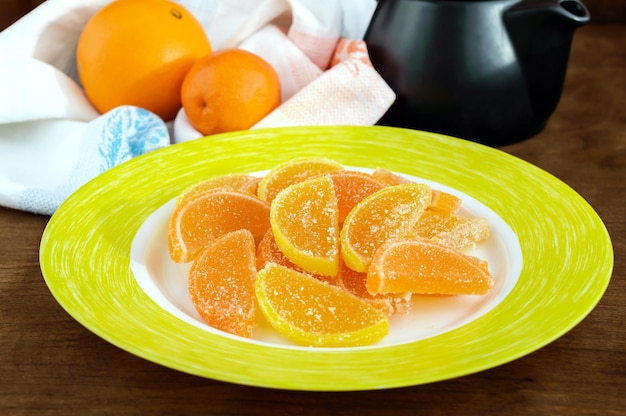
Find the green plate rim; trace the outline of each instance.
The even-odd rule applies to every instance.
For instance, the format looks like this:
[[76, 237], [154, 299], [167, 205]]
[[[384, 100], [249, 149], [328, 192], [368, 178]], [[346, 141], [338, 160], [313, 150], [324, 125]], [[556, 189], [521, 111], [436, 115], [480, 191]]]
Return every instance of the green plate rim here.
[[[504, 364], [541, 348], [570, 330], [589, 314], [602, 297], [610, 281], [613, 267], [613, 249], [608, 231], [594, 209], [572, 188], [542, 169], [497, 149], [439, 134], [390, 127], [324, 126], [253, 130], [211, 136], [154, 151], [120, 165], [96, 177], [71, 195], [50, 219], [41, 239], [40, 262], [44, 278], [55, 299], [74, 319], [105, 340], [140, 357], [183, 372], [227, 382], [270, 388], [318, 391], [368, 390], [418, 385], [462, 376]], [[400, 345], [352, 349], [287, 348], [251, 343], [210, 333], [177, 318], [162, 309], [141, 290], [130, 269], [130, 248], [137, 229], [152, 212], [192, 184], [218, 174], [266, 170], [285, 160], [302, 156], [325, 156], [350, 166], [369, 168], [382, 167], [445, 184], [480, 201], [504, 219], [519, 238], [524, 260], [519, 280], [509, 295], [487, 314], [459, 328], [434, 337]]]

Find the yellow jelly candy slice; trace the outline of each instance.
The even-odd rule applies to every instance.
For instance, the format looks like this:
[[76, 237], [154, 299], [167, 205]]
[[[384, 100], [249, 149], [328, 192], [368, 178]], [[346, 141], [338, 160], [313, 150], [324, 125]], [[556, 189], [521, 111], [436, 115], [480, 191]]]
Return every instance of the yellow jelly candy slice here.
[[431, 201], [431, 189], [428, 185], [411, 183], [386, 187], [364, 199], [353, 208], [347, 216], [340, 234], [341, 254], [347, 266], [356, 271], [365, 272], [375, 251], [389, 238], [408, 235]]
[[290, 186], [279, 193], [271, 204], [270, 213], [270, 222], [276, 243], [285, 256], [295, 264], [310, 273], [328, 276], [335, 276], [338, 270], [339, 250], [339, 240], [338, 207], [332, 181], [327, 175], [300, 182]]
[[377, 342], [387, 335], [389, 330], [389, 321], [387, 315], [369, 304], [339, 288], [284, 266], [271, 263], [257, 273], [255, 291], [259, 307], [269, 323], [281, 334], [298, 344], [306, 346], [331, 347], [364, 346]]

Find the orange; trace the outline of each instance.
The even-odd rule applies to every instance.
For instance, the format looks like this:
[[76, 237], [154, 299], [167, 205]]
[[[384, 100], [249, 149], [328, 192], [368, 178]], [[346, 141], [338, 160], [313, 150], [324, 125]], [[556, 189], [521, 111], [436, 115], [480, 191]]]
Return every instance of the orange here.
[[256, 195], [258, 184], [261, 178], [246, 174], [229, 174], [208, 179], [197, 184], [191, 186], [180, 195], [177, 200], [179, 202], [184, 198], [200, 193], [215, 190], [224, 190], [237, 191]]
[[376, 251], [368, 271], [366, 285], [367, 289], [371, 294], [390, 293], [404, 293], [408, 292], [424, 294], [461, 295], [482, 295], [487, 293], [494, 284], [493, 277], [489, 274], [487, 262], [467, 255], [449, 246], [422, 238], [393, 238], [388, 240]]
[[92, 16], [82, 31], [78, 43], [76, 53], [78, 74], [87, 96], [94, 106], [103, 113], [121, 105], [134, 105], [151, 111], [167, 121], [174, 118], [181, 106], [180, 92], [182, 83], [188, 71], [197, 60], [211, 52], [210, 43], [202, 26], [189, 11], [176, 2], [165, 0], [116, 0], [105, 6]]
[[309, 273], [319, 274], [327, 276], [335, 276], [338, 270], [339, 252], [339, 231], [337, 199], [335, 195], [332, 180], [327, 176], [322, 176], [294, 184], [281, 191], [273, 200], [270, 210], [270, 222], [276, 243], [281, 251], [288, 259]]
[[272, 66], [259, 56], [241, 49], [228, 49], [214, 52], [196, 62], [185, 77], [181, 91], [182, 104], [190, 123], [196, 130], [205, 135], [249, 129], [278, 106], [281, 102], [281, 89], [279, 77]]
[[237, 335], [248, 338], [252, 337], [255, 320], [255, 292], [254, 285], [256, 273], [255, 246], [254, 238], [250, 231], [243, 229], [228, 233], [214, 240], [205, 247], [199, 256], [193, 263], [189, 272], [189, 292], [192, 302], [200, 315], [210, 326]]
[[271, 202], [278, 193], [289, 186], [313, 177], [332, 172], [344, 169], [342, 165], [335, 161], [329, 159], [318, 157], [304, 157], [297, 158], [278, 164], [265, 175], [259, 184], [258, 189], [258, 195], [261, 200]]
[[407, 313], [410, 309], [410, 301], [412, 297], [412, 293], [396, 294], [381, 294], [373, 295], [368, 292], [366, 285], [367, 273], [359, 272], [353, 270], [346, 266], [344, 262], [341, 262], [338, 277], [338, 284], [348, 292], [369, 303], [389, 316], [396, 314], [400, 314]]
[[256, 239], [260, 240], [270, 226], [269, 219], [269, 206], [255, 196], [241, 192], [221, 190], [201, 193], [183, 199], [175, 208], [170, 220], [168, 230], [168, 246], [171, 259], [175, 262], [188, 262], [196, 259], [201, 250], [214, 239], [229, 232], [241, 229], [248, 229]]
[[449, 245], [457, 249], [462, 249], [473, 246], [477, 242], [487, 239], [490, 233], [489, 225], [487, 219], [476, 217], [467, 217], [454, 214], [450, 214], [428, 209], [423, 214], [413, 228], [413, 234], [420, 237], [428, 238], [441, 243]]
[[370, 195], [357, 204], [350, 212], [346, 218], [340, 233], [341, 255], [347, 266], [356, 271], [365, 272], [376, 249], [384, 243], [389, 238], [409, 235], [415, 224], [431, 201], [431, 188], [424, 184], [410, 183], [386, 187]]
[[389, 333], [389, 321], [387, 315], [360, 299], [337, 287], [318, 280], [308, 275], [280, 265], [270, 263], [257, 273], [255, 291], [259, 308], [269, 323], [281, 334], [299, 344], [306, 346], [331, 347], [368, 345], [378, 341]]
[[340, 224], [344, 221], [348, 214], [361, 200], [386, 186], [382, 183], [366, 173], [356, 171], [344, 170], [340, 170], [331, 173], [329, 175], [333, 182], [336, 196], [338, 201], [339, 219]]
[[336, 276], [325, 276], [317, 274], [311, 274], [295, 264], [284, 255], [276, 243], [272, 230], [270, 229], [261, 240], [258, 245], [256, 254], [257, 258], [257, 269], [259, 270], [265, 267], [269, 263], [274, 263], [293, 269], [302, 273], [307, 273], [320, 280], [326, 281], [332, 284], [336, 284]]

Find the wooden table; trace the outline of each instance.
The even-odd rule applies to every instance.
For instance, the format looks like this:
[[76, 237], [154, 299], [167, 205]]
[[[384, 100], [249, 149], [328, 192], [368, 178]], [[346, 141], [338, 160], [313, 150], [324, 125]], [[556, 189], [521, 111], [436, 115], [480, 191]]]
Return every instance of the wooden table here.
[[129, 414], [310, 415], [346, 414], [499, 415], [626, 415], [626, 264], [626, 26], [589, 25], [576, 32], [565, 89], [560, 105], [544, 131], [534, 138], [501, 149], [535, 164], [562, 179], [589, 201], [604, 221], [613, 239], [616, 260], [612, 281], [600, 303], [588, 317], [570, 332], [544, 348], [510, 363], [469, 376], [427, 385], [379, 391], [331, 393], [295, 392], [240, 386], [184, 374], [136, 357], [104, 341], [73, 320], [56, 302], [50, 293], [40, 272], [38, 260], [39, 240], [49, 218], [0, 207], [0, 415], [124, 415]]

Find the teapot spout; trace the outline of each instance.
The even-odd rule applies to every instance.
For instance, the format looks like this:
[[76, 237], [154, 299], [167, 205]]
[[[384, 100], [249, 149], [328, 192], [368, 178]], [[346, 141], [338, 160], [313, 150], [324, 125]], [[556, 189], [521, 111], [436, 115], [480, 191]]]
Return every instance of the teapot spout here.
[[589, 12], [580, 0], [524, 0], [514, 4], [504, 12], [504, 18], [505, 26], [523, 72], [525, 76], [536, 118], [548, 118], [556, 108], [561, 96], [566, 73], [572, 39], [576, 29], [589, 22], [590, 18]]
[[558, 11], [565, 19], [569, 20], [574, 27], [581, 26], [589, 22], [590, 18], [590, 14], [584, 4], [578, 0], [564, 0], [559, 3]]
[[544, 18], [548, 16], [558, 17], [563, 22], [568, 22], [572, 30], [589, 22], [590, 15], [587, 9], [580, 0], [524, 0], [516, 2], [505, 11], [505, 19], [530, 19], [532, 15], [536, 18]]

